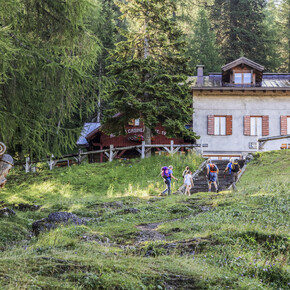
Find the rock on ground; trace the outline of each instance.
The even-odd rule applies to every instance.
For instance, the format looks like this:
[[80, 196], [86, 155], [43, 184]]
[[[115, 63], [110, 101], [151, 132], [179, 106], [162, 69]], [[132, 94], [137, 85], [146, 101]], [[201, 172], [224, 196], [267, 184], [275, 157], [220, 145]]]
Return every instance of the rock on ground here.
[[87, 220], [87, 219], [80, 218], [74, 214], [66, 212], [56, 212], [48, 215], [48, 217], [37, 221], [32, 224], [32, 228], [33, 232], [35, 235], [39, 235], [41, 232], [49, 230], [56, 228], [61, 225], [73, 224], [78, 225], [86, 224]]

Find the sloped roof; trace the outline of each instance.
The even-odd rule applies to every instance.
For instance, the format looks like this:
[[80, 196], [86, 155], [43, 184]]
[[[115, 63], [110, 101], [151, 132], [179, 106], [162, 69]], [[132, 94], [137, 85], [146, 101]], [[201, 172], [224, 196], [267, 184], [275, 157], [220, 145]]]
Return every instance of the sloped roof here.
[[265, 69], [264, 66], [261, 65], [247, 58], [243, 57], [240, 58], [231, 62], [227, 64], [222, 67], [222, 71], [226, 71], [241, 64], [245, 64], [257, 70], [262, 72]]
[[78, 139], [77, 143], [77, 146], [87, 146], [89, 145], [86, 138], [89, 134], [101, 127], [101, 124], [99, 123], [85, 123], [82, 130], [81, 135]]

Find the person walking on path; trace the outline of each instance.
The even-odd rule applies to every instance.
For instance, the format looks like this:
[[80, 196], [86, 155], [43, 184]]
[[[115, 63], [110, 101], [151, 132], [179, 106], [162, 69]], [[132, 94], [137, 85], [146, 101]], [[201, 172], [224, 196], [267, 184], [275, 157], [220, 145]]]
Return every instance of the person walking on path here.
[[[184, 182], [183, 185], [179, 188], [178, 192], [180, 192], [182, 194], [186, 194], [186, 186]], [[184, 179], [187, 172], [188, 171], [190, 170], [188, 165], [187, 167], [186, 165], [185, 169], [182, 174], [182, 178]]]
[[168, 193], [168, 197], [171, 193], [171, 180], [172, 178], [176, 180], [177, 181], [178, 179], [173, 176], [173, 166], [171, 165], [167, 167], [163, 167], [161, 171], [161, 174], [167, 187], [160, 195], [161, 196], [167, 195], [166, 194], [167, 191]]
[[234, 162], [232, 158], [223, 172], [226, 173], [228, 171], [232, 178], [232, 186], [233, 190], [237, 190], [236, 185], [237, 180], [238, 182], [238, 178], [240, 171], [240, 167], [238, 161], [238, 159], [235, 159]]
[[192, 174], [190, 170], [189, 170], [187, 171], [186, 172], [186, 173], [184, 177], [184, 183], [186, 188], [185, 190], [185, 194], [189, 196], [191, 195], [190, 190], [194, 185], [192, 178]]
[[208, 191], [211, 192], [211, 187], [212, 183], [214, 184], [216, 191], [217, 192], [218, 192], [217, 179], [217, 175], [219, 172], [219, 170], [216, 164], [212, 163], [211, 160], [208, 160], [207, 170], [208, 184]]

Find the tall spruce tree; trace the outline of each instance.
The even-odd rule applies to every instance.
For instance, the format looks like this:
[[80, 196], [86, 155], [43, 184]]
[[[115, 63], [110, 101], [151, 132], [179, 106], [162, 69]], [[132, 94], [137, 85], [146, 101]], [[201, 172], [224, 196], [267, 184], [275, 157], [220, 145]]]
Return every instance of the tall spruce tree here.
[[280, 71], [285, 72], [290, 72], [290, 11], [290, 0], [282, 0], [280, 6], [278, 6], [279, 12], [278, 16], [279, 28], [279, 36], [281, 40], [281, 44], [282, 44], [279, 49], [283, 61], [280, 67]]
[[196, 65], [201, 64], [205, 66], [205, 73], [216, 71], [220, 71], [221, 65], [222, 67], [223, 62], [219, 54], [219, 50], [215, 42], [215, 33], [211, 29], [210, 25], [205, 9], [200, 8], [198, 14], [197, 19], [194, 24], [192, 32], [193, 32], [192, 38], [190, 40], [190, 45], [187, 53], [192, 59], [190, 63], [191, 67], [196, 67]]
[[98, 62], [95, 68], [96, 82], [97, 102], [94, 114], [90, 118], [92, 121], [101, 122], [104, 110], [106, 110], [107, 104], [110, 101], [106, 99], [106, 87], [108, 86], [108, 82], [109, 78], [107, 72], [107, 68], [110, 63], [109, 55], [109, 51], [113, 49], [116, 42], [121, 41], [122, 37], [119, 33], [118, 28], [124, 27], [124, 23], [118, 18], [122, 15], [121, 14], [119, 7], [115, 4], [113, 0], [100, 0], [101, 8], [100, 17], [97, 19], [95, 19], [97, 23], [94, 28], [95, 28], [95, 33], [100, 41], [101, 51], [98, 57]]
[[125, 19], [132, 24], [128, 31], [121, 31], [127, 40], [118, 43], [111, 55], [112, 64], [109, 69], [114, 81], [110, 91], [111, 108], [108, 112], [109, 117], [120, 112], [119, 118], [107, 118], [105, 129], [110, 132], [117, 133], [124, 133], [125, 126], [130, 120], [140, 118], [145, 126], [145, 143], [150, 145], [152, 135], [157, 124], [161, 123], [166, 129], [168, 136], [194, 136], [193, 132], [186, 129], [185, 125], [190, 122], [192, 117], [191, 98], [188, 85], [186, 84], [188, 59], [184, 57], [184, 43], [181, 39], [182, 34], [173, 18], [176, 10], [176, 1], [170, 0], [131, 0], [120, 6]]
[[221, 52], [226, 61], [229, 62], [243, 55], [261, 64], [267, 65], [267, 56], [269, 52], [265, 43], [265, 29], [264, 25], [266, 0], [215, 0], [212, 8], [211, 19], [217, 35], [217, 43], [221, 48]]
[[8, 145], [10, 150], [18, 151], [22, 154], [41, 155], [48, 153], [58, 153], [74, 146], [77, 132], [76, 127], [76, 115], [80, 121], [83, 115], [90, 114], [95, 102], [95, 92], [93, 70], [97, 61], [99, 50], [98, 40], [91, 30], [92, 17], [97, 18], [99, 14], [98, 0], [75, 0], [53, 1], [31, 0], [0, 0], [0, 48], [1, 54], [0, 61], [1, 65], [0, 82], [0, 139]]

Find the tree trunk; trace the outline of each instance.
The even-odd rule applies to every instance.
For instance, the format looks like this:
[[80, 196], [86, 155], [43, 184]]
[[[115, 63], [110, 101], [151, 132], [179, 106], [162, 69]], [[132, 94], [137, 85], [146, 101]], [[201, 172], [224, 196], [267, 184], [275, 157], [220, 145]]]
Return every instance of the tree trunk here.
[[[151, 130], [150, 128], [145, 126], [144, 135], [145, 146], [146, 145], [151, 145]], [[145, 155], [145, 157], [151, 157], [151, 148]]]

